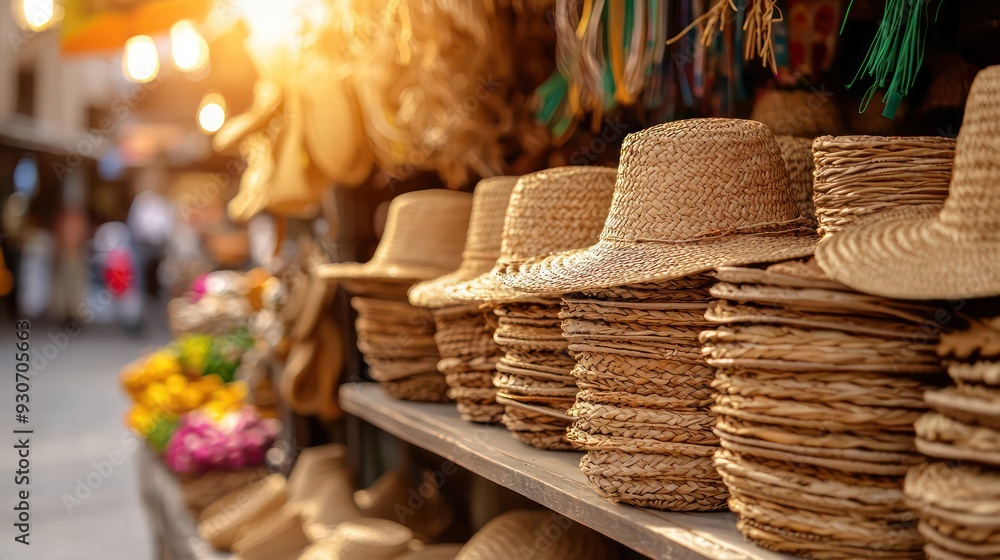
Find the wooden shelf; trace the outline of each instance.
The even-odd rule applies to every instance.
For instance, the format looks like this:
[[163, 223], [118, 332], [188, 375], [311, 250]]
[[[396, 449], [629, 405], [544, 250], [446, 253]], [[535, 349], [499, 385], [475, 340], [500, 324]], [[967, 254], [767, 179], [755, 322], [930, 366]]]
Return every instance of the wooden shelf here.
[[674, 560], [709, 558], [727, 560], [778, 560], [792, 557], [770, 552], [745, 541], [736, 529], [736, 516], [728, 512], [708, 513], [682, 513], [664, 512], [611, 503], [597, 495], [587, 484], [578, 466], [582, 453], [539, 450], [518, 442], [502, 427], [478, 425], [462, 421], [453, 405], [405, 402], [390, 398], [376, 383], [357, 383], [341, 386], [341, 404], [346, 411], [400, 438], [434, 453], [496, 483], [511, 489], [545, 506], [597, 531], [647, 556]]

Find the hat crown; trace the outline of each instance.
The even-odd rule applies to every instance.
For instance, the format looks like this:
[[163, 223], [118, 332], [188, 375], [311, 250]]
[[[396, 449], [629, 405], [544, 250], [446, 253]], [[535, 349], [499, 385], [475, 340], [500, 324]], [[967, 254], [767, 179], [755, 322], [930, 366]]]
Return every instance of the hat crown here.
[[588, 166], [557, 167], [525, 175], [518, 180], [511, 197], [503, 229], [500, 262], [504, 264], [518, 263], [527, 259], [561, 251], [583, 248], [596, 243], [608, 213], [615, 187], [615, 170], [611, 168]]
[[683, 120], [655, 126], [627, 136], [623, 144], [614, 200], [601, 238], [610, 241], [644, 241], [687, 242], [730, 233], [772, 229], [783, 224], [796, 222], [799, 217], [796, 201], [777, 142], [766, 126], [756, 121], [712, 118]]
[[478, 259], [494, 261], [499, 257], [505, 216], [512, 192], [518, 180], [517, 176], [500, 176], [481, 180], [474, 190], [471, 216], [463, 255], [463, 259]]
[[438, 269], [443, 273], [452, 271], [460, 265], [462, 251], [469, 223], [473, 196], [467, 193], [438, 189], [432, 189], [402, 194], [393, 199], [388, 209], [385, 231], [370, 262], [378, 264], [399, 265], [412, 265]]
[[947, 228], [969, 234], [996, 237], [1000, 232], [1000, 66], [992, 66], [980, 71], [973, 82], [967, 102], [962, 125], [956, 142], [954, 166], [949, 193], [938, 219]]

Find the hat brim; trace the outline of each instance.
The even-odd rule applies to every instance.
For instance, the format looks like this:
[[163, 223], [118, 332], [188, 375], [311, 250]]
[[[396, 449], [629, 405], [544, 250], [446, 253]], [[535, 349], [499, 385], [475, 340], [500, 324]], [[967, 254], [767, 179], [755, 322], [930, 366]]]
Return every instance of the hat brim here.
[[408, 297], [411, 305], [431, 309], [436, 309], [468, 303], [451, 297], [448, 292], [451, 288], [474, 279], [492, 269], [493, 261], [487, 261], [472, 259], [463, 261], [462, 265], [455, 272], [416, 284], [408, 291]]
[[354, 279], [407, 280], [420, 281], [433, 279], [451, 271], [444, 271], [438, 268], [415, 265], [390, 264], [368, 262], [370, 263], [339, 263], [325, 264], [317, 267], [317, 277], [327, 280]]
[[502, 284], [497, 278], [498, 267], [494, 267], [489, 271], [470, 280], [453, 286], [447, 293], [448, 297], [459, 303], [483, 303], [498, 304], [541, 301], [547, 299], [558, 299], [560, 294], [545, 293], [545, 294], [523, 292]]
[[898, 213], [838, 232], [823, 241], [817, 249], [817, 260], [826, 273], [836, 280], [858, 291], [890, 298], [920, 300], [988, 297], [1000, 294], [1000, 241], [962, 239], [943, 227], [930, 212], [924, 211], [922, 217], [914, 217], [914, 212]]
[[528, 292], [553, 292], [568, 293], [633, 284], [671, 280], [725, 266], [735, 266], [800, 258], [811, 255], [818, 241], [816, 234], [770, 236], [734, 235], [726, 238], [680, 244], [668, 244], [655, 242], [626, 242], [602, 240], [589, 248], [561, 253], [539, 259], [532, 259], [518, 266], [511, 266], [499, 272], [498, 277], [506, 286]]

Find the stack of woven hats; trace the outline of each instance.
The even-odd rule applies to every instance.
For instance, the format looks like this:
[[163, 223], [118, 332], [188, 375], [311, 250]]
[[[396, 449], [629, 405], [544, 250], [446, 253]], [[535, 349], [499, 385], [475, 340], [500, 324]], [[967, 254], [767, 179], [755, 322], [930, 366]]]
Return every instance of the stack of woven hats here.
[[[721, 326], [701, 334], [707, 361], [717, 368], [717, 432], [723, 448], [716, 456], [717, 466], [732, 495], [729, 506], [740, 515], [739, 530], [765, 548], [814, 557], [920, 557], [921, 539], [901, 489], [906, 470], [923, 461], [915, 446], [913, 423], [924, 411], [923, 392], [941, 382], [943, 369], [933, 347], [945, 323], [953, 318], [943, 307], [859, 293], [833, 279], [813, 261], [789, 261], [762, 268], [720, 267], [712, 294], [721, 300], [712, 303], [705, 317]], [[946, 138], [822, 137], [814, 142], [816, 210], [824, 237], [817, 253], [868, 224], [898, 216], [932, 215], [944, 203], [954, 156], [954, 143]], [[855, 263], [868, 271], [873, 263]]]
[[947, 194], [953, 166], [955, 139], [944, 137], [825, 136], [814, 139], [813, 147], [815, 170], [814, 198], [819, 225], [819, 233], [824, 236], [842, 229], [859, 219], [888, 209], [909, 205], [940, 204]]
[[490, 271], [499, 255], [503, 225], [507, 208], [517, 177], [496, 177], [481, 181], [476, 187], [473, 197], [472, 213], [461, 266], [454, 272], [413, 286], [409, 293], [409, 300], [412, 305], [430, 310], [433, 315], [436, 328], [434, 336], [441, 358], [437, 366], [449, 386], [448, 394], [457, 404], [458, 411], [463, 419], [470, 422], [499, 423], [504, 408], [496, 402], [496, 389], [493, 384], [495, 366], [502, 353], [493, 338], [493, 327], [488, 323], [486, 314], [492, 315], [492, 310], [482, 310], [478, 304], [462, 303], [446, 295], [453, 286], [470, 280]]
[[748, 538], [769, 549], [816, 557], [856, 557], [883, 552], [891, 557], [911, 557], [919, 553], [920, 540], [901, 492], [903, 476], [910, 467], [922, 461], [913, 444], [913, 423], [924, 410], [922, 394], [943, 370], [934, 351], [934, 308], [860, 294], [828, 279], [814, 262], [788, 261], [762, 269], [723, 266], [716, 271], [720, 282], [711, 292], [721, 300], [710, 305], [706, 317], [720, 326], [702, 334], [705, 357], [718, 370], [715, 382], [718, 420], [715, 430], [724, 449], [716, 455], [716, 464], [731, 493], [730, 506], [740, 517], [739, 528]]
[[567, 292], [564, 331], [578, 362], [574, 371], [580, 388], [569, 438], [587, 453], [580, 464], [595, 490], [607, 498], [636, 505], [676, 510], [712, 510], [726, 507], [726, 490], [711, 461], [718, 439], [712, 434], [711, 391], [712, 370], [702, 360], [697, 335], [703, 329], [709, 279], [702, 273], [725, 264], [743, 264], [810, 255], [818, 238], [799, 211], [776, 141], [764, 125], [751, 121], [727, 119], [695, 119], [656, 126], [628, 136], [624, 141], [613, 205], [598, 243], [588, 248], [507, 266], [498, 275], [509, 286], [531, 292]]
[[497, 401], [506, 408], [502, 421], [517, 439], [537, 447], [549, 449], [570, 449], [565, 432], [570, 420], [566, 413], [573, 404], [577, 389], [571, 372], [576, 362], [567, 353], [568, 342], [562, 337], [559, 315], [561, 293], [556, 290], [534, 295], [522, 293], [500, 284], [494, 275], [500, 267], [553, 252], [583, 247], [595, 241], [606, 217], [614, 189], [615, 170], [606, 168], [581, 166], [557, 168], [521, 176], [510, 199], [502, 235], [501, 254], [492, 270], [474, 279], [456, 286], [448, 293], [460, 301], [485, 303], [493, 306], [496, 322], [495, 340], [505, 353], [497, 365], [494, 383], [498, 390]]
[[359, 349], [369, 367], [369, 374], [394, 397], [409, 400], [435, 402], [447, 401], [447, 383], [436, 367], [440, 358], [434, 338], [434, 321], [429, 311], [410, 305], [406, 293], [415, 282], [434, 278], [457, 269], [461, 262], [462, 242], [467, 231], [472, 199], [469, 194], [442, 190], [426, 190], [397, 196], [390, 204], [384, 234], [372, 259], [366, 263], [341, 263], [322, 265], [317, 274], [328, 280], [338, 280], [356, 296], [350, 302], [358, 313], [356, 326]]
[[[973, 298], [995, 298], [1000, 293], [1000, 192], [996, 187], [1000, 174], [1000, 65], [981, 70], [972, 85], [955, 150], [954, 168], [946, 202], [935, 211], [899, 214], [865, 222], [825, 240], [816, 254], [826, 273], [855, 289], [887, 297], [958, 301], [965, 311], [983, 314], [995, 300], [964, 301]], [[924, 395], [933, 412], [917, 421], [917, 448], [926, 455], [946, 460], [913, 469], [907, 477], [906, 492], [920, 516], [920, 532], [928, 541], [925, 551], [929, 557], [949, 560], [1000, 556], [1000, 495], [998, 414], [1000, 376], [997, 372], [1000, 337], [995, 319], [974, 323], [970, 330], [942, 337], [940, 352], [953, 361], [947, 370], [957, 386]]]
[[916, 422], [917, 447], [922, 453], [938, 460], [911, 470], [906, 479], [906, 494], [920, 518], [919, 530], [927, 541], [925, 548], [926, 556], [936, 559], [1000, 557], [1000, 316], [989, 319], [974, 321], [969, 329], [942, 336], [939, 351], [948, 361], [948, 371], [955, 385], [926, 393], [925, 399], [932, 410]]

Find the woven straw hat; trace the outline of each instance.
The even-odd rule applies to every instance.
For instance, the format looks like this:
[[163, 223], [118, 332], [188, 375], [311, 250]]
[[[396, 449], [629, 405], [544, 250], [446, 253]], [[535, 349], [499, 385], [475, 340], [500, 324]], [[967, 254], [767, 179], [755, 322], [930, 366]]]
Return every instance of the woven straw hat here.
[[461, 264], [461, 253], [470, 217], [472, 198], [470, 194], [440, 189], [434, 189], [403, 194], [393, 199], [389, 207], [385, 230], [374, 256], [368, 263], [337, 263], [320, 266], [317, 271], [320, 277], [328, 279], [347, 278], [359, 279], [364, 278], [426, 280], [455, 270]]
[[954, 163], [955, 139], [932, 136], [905, 137], [893, 136], [823, 136], [815, 139], [812, 145], [812, 154], [815, 164], [815, 184], [814, 203], [821, 236], [826, 236], [885, 211], [907, 206], [933, 205], [938, 211], [947, 196]]
[[799, 137], [812, 138], [825, 134], [836, 134], [844, 128], [835, 104], [829, 99], [824, 99], [820, 92], [800, 90], [780, 90], [770, 89], [760, 93], [754, 105], [750, 118], [766, 125], [773, 134]]
[[557, 291], [565, 293], [621, 285], [675, 279], [723, 266], [790, 259], [811, 254], [817, 238], [795, 204], [798, 197], [788, 183], [788, 174], [775, 139], [760, 122], [734, 119], [692, 119], [655, 126], [625, 137], [612, 209], [597, 244], [583, 250], [571, 251], [503, 269], [499, 277], [506, 285], [531, 292]]
[[816, 253], [820, 264], [829, 275], [854, 289], [888, 297], [911, 299], [935, 299], [985, 297], [1000, 294], [1000, 191], [995, 189], [1000, 173], [1000, 65], [981, 70], [974, 82], [957, 142], [950, 192], [944, 206], [936, 216], [920, 219], [893, 215], [860, 224], [825, 241]]
[[510, 176], [502, 176], [482, 180], [477, 186], [473, 195], [472, 210], [461, 266], [452, 273], [415, 285], [409, 292], [410, 302], [417, 307], [438, 308], [460, 303], [447, 296], [446, 292], [454, 285], [471, 280], [490, 271], [500, 256], [501, 240], [506, 212], [512, 192], [519, 178]]
[[788, 136], [777, 136], [776, 140], [788, 172], [789, 182], [796, 195], [796, 203], [802, 217], [809, 221], [810, 226], [816, 224], [816, 212], [813, 200], [814, 166], [811, 139]]
[[494, 268], [472, 280], [453, 287], [448, 295], [459, 301], [497, 303], [536, 299], [533, 295], [519, 293], [501, 284], [495, 277], [496, 272], [511, 264], [522, 262], [530, 258], [548, 255], [552, 253], [585, 247], [595, 242], [607, 215], [614, 191], [615, 169], [600, 167], [581, 166], [554, 168], [522, 176], [513, 190], [504, 224], [500, 256]]
[[547, 511], [532, 511], [516, 510], [498, 516], [480, 529], [459, 552], [454, 560], [493, 560], [499, 558], [511, 560], [524, 560], [543, 557], [549, 560], [609, 560], [617, 557], [611, 543], [597, 533], [557, 514]]

